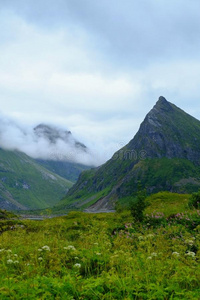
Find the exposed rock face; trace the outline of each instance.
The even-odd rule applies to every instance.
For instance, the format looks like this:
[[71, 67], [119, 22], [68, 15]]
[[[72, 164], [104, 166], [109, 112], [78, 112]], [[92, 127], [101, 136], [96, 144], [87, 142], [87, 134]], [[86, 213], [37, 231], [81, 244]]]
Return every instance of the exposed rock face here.
[[134, 138], [127, 146], [128, 149], [133, 149], [141, 151], [142, 148], [146, 153], [147, 157], [152, 158], [158, 157], [177, 158], [184, 158], [192, 161], [198, 165], [200, 161], [200, 138], [198, 135], [198, 131], [200, 134], [200, 122], [177, 107], [169, 102], [163, 97], [161, 96], [154, 107], [147, 115], [142, 123], [138, 132]]
[[[89, 194], [91, 200], [91, 195], [97, 195], [97, 200], [96, 207], [103, 209], [118, 199], [131, 196], [136, 192], [139, 180], [149, 193], [165, 190], [176, 192], [190, 192], [198, 190], [200, 185], [200, 121], [199, 121], [171, 103], [161, 96], [155, 105], [145, 118], [134, 138], [124, 147], [115, 153], [109, 161], [97, 169], [91, 171], [83, 172], [78, 181], [69, 191], [64, 203], [72, 202], [77, 200], [81, 201], [84, 194], [84, 204]], [[96, 205], [92, 203], [94, 210]]]

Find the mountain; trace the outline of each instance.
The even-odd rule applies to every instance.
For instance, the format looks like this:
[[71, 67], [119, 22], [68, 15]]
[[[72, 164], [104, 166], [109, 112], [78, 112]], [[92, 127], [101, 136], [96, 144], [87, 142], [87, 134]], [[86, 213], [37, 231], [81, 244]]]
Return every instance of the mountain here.
[[137, 190], [138, 182], [146, 189], [148, 193], [154, 193], [165, 190], [173, 192], [183, 193], [197, 191], [200, 187], [200, 121], [191, 116], [161, 96], [151, 111], [149, 112], [140, 126], [139, 130], [132, 140], [124, 147], [115, 153], [110, 160], [100, 167], [82, 173], [77, 182], [68, 192], [66, 197], [58, 204], [57, 209], [84, 208], [90, 207], [91, 210], [106, 209], [112, 209], [117, 200], [123, 202], [135, 194]]
[[56, 204], [66, 193], [68, 189], [72, 186], [73, 183], [51, 172], [38, 164], [31, 158], [25, 154], [17, 151], [11, 151], [0, 149], [0, 208], [3, 209], [13, 210], [20, 209], [26, 210], [27, 209], [42, 209]]
[[[46, 139], [51, 145], [55, 145], [56, 151], [53, 150], [51, 159], [36, 159], [36, 162], [50, 171], [73, 182], [76, 182], [81, 172], [90, 168], [90, 166], [83, 165], [83, 164], [70, 161], [70, 156], [77, 151], [80, 155], [81, 151], [84, 155], [89, 149], [82, 143], [78, 141], [73, 137], [71, 132], [56, 128], [56, 127], [45, 124], [40, 124], [34, 128], [34, 132], [37, 138]], [[65, 151], [59, 152], [59, 148], [56, 144], [62, 141], [62, 149]]]
[[40, 124], [34, 128], [35, 135], [41, 138], [46, 138], [51, 144], [55, 144], [60, 140], [68, 144], [72, 144], [77, 148], [82, 149], [80, 150], [86, 151], [87, 149], [87, 148], [84, 144], [79, 142], [74, 139], [70, 131], [66, 131], [61, 129], [56, 128], [56, 127], [45, 124]]

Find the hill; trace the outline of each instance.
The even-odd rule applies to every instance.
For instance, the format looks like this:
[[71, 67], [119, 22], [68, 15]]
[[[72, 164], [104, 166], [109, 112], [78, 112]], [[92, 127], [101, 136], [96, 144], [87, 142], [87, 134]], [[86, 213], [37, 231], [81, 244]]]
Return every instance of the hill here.
[[66, 196], [58, 205], [57, 209], [84, 208], [90, 207], [90, 210], [111, 209], [113, 208], [117, 200], [122, 201], [127, 197], [133, 196], [137, 190], [138, 181], [140, 181], [143, 188], [146, 188], [149, 194], [164, 190], [179, 193], [190, 193], [198, 190], [200, 186], [200, 121], [191, 116], [161, 96], [153, 108], [146, 116], [134, 138], [124, 147], [115, 153], [110, 160], [100, 167], [89, 171], [84, 171], [75, 185], [69, 191]]

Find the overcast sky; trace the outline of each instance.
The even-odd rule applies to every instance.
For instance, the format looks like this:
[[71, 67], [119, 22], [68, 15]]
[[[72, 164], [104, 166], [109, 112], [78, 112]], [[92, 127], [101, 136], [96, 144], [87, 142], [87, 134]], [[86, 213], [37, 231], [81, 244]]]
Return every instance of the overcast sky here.
[[46, 122], [71, 130], [75, 137], [90, 147], [102, 153], [104, 159], [108, 159], [114, 151], [120, 148], [132, 138], [138, 129], [142, 120], [161, 95], [200, 120], [200, 0], [0, 0], [0, 110], [3, 115], [13, 119], [23, 126], [30, 126]]

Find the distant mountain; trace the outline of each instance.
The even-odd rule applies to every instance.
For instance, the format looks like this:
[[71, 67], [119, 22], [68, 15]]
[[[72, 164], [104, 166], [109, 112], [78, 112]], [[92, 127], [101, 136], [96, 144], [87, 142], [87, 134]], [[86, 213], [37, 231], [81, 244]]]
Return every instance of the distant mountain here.
[[87, 148], [84, 144], [80, 142], [75, 140], [72, 135], [70, 131], [65, 131], [61, 129], [56, 128], [56, 127], [45, 124], [40, 124], [34, 128], [34, 133], [35, 131], [36, 136], [44, 138], [46, 138], [50, 143], [55, 144], [60, 140], [65, 141], [63, 142], [68, 143], [73, 145], [77, 148], [82, 149], [80, 150], [86, 151], [87, 149]]
[[82, 173], [77, 182], [69, 191], [64, 199], [60, 202], [58, 207], [67, 209], [72, 208], [85, 208], [89, 207], [94, 210], [112, 208], [117, 200], [122, 201], [126, 201], [129, 197], [134, 195], [137, 189], [138, 181], [140, 181], [143, 187], [147, 189], [148, 193], [154, 193], [164, 190], [182, 193], [197, 191], [200, 187], [200, 121], [191, 116], [161, 96], [154, 107], [147, 115], [141, 125], [139, 130], [133, 139], [124, 147], [115, 153], [109, 161], [100, 167]]
[[25, 154], [17, 151], [11, 151], [0, 149], [0, 209], [14, 210], [19, 209], [40, 209], [49, 207], [55, 205], [66, 193], [68, 189], [72, 186], [72, 182], [69, 181], [46, 169], [38, 164], [31, 158]]
[[[66, 149], [66, 152], [64, 156], [63, 152], [59, 154], [59, 148], [56, 152], [52, 153], [51, 159], [36, 159], [36, 162], [43, 166], [47, 169], [73, 182], [76, 182], [81, 172], [90, 168], [90, 166], [88, 166], [70, 161], [70, 157], [71, 153], [69, 155]], [[48, 140], [51, 144], [55, 144], [60, 141], [64, 142], [63, 146], [71, 146], [73, 148], [73, 152], [77, 151], [81, 152], [82, 151], [84, 155], [89, 149], [82, 143], [73, 138], [71, 131], [65, 131], [61, 129], [56, 128], [56, 127], [45, 124], [40, 124], [34, 128], [35, 135], [39, 138], [44, 138]]]

